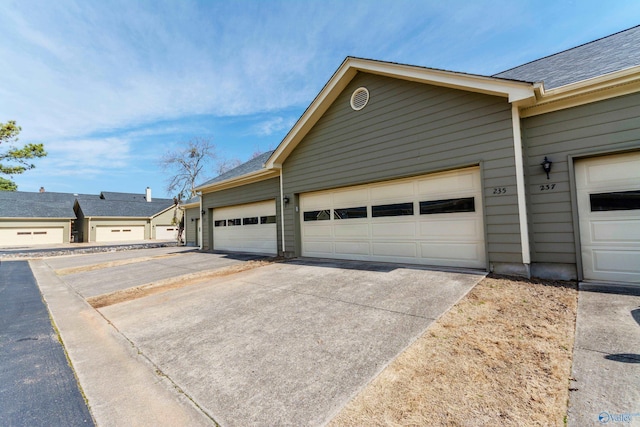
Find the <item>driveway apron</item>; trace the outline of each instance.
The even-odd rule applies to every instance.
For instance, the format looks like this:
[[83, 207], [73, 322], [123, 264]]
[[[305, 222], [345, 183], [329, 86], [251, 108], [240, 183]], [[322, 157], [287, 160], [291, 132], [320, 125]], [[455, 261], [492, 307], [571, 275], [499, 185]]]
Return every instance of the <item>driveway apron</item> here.
[[322, 425], [332, 418], [346, 403], [410, 344], [435, 320], [453, 305], [484, 277], [484, 273], [436, 271], [418, 267], [351, 262], [299, 260], [285, 263], [279, 263], [167, 292], [102, 308], [101, 313], [209, 416], [224, 426]]

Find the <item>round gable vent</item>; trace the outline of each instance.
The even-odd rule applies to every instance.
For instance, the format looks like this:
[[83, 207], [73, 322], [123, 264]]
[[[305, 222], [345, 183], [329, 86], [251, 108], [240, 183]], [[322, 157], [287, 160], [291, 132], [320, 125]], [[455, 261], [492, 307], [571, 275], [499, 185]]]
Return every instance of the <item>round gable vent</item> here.
[[353, 110], [358, 111], [364, 108], [367, 104], [369, 100], [369, 91], [364, 87], [360, 87], [354, 91], [351, 97], [350, 104]]

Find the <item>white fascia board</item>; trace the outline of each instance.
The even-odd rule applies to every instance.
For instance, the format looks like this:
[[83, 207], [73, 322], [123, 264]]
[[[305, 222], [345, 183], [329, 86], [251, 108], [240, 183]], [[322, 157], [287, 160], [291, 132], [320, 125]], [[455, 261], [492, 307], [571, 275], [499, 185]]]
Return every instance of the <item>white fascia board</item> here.
[[183, 204], [179, 205], [180, 208], [185, 209], [197, 208], [199, 206], [199, 202], [200, 201], [188, 204]]
[[535, 85], [531, 83], [512, 81], [490, 77], [480, 76], [399, 64], [356, 58], [347, 58], [307, 109], [266, 162], [266, 168], [278, 168], [293, 150], [330, 106], [359, 71], [399, 79], [497, 96], [506, 97], [510, 103], [533, 103], [535, 99]]
[[507, 97], [510, 103], [523, 101], [534, 98], [534, 87], [533, 83], [520, 82], [496, 78], [420, 67], [358, 59], [353, 59], [351, 64], [360, 71], [428, 84], [447, 87], [497, 96]]
[[549, 90], [545, 90], [542, 84], [536, 89], [537, 101], [534, 105], [524, 106], [520, 111], [520, 117], [529, 117], [573, 107], [638, 92], [640, 91], [640, 65], [622, 70], [556, 88]]
[[250, 183], [262, 181], [267, 179], [279, 176], [278, 170], [270, 169], [264, 167], [262, 169], [243, 175], [207, 185], [203, 185], [195, 188], [195, 190], [203, 194], [248, 184]]

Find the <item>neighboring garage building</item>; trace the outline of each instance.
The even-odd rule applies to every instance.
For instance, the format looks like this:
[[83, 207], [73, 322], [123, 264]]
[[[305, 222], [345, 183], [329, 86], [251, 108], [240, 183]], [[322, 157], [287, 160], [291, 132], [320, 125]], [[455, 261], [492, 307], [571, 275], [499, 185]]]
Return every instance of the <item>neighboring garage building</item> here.
[[72, 239], [72, 227], [75, 217], [73, 206], [75, 199], [74, 195], [63, 193], [48, 193], [12, 192], [0, 191], [0, 246], [27, 246], [41, 244], [54, 244], [69, 243]]
[[171, 199], [152, 199], [149, 189], [146, 194], [104, 192], [97, 198], [78, 198], [74, 208], [77, 218], [77, 227], [81, 242], [116, 242], [153, 239], [158, 240], [177, 240], [178, 226], [181, 219], [181, 211]]
[[[275, 253], [286, 255], [412, 263], [441, 266], [481, 268], [492, 271], [544, 277], [630, 283], [640, 283], [640, 26], [489, 77], [348, 57], [273, 153], [268, 153], [196, 188], [202, 193], [204, 249]], [[263, 219], [276, 222], [270, 229], [257, 230]], [[548, 177], [540, 163], [551, 165]]]

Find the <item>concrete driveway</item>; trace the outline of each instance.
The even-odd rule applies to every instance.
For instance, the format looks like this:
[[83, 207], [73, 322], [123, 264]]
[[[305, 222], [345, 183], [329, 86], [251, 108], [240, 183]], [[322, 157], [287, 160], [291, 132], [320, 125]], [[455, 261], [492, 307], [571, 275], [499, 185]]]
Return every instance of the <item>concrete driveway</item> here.
[[[484, 277], [484, 273], [436, 271], [414, 266], [299, 259], [283, 263], [275, 263], [153, 295], [100, 308], [103, 321], [133, 347], [138, 354], [128, 357], [165, 385], [166, 399], [173, 393], [180, 404], [201, 415], [190, 413], [187, 418], [190, 424], [218, 423], [225, 426], [268, 425], [321, 425], [327, 422], [356, 394], [438, 318]], [[147, 282], [171, 263], [175, 274], [185, 268], [214, 268], [218, 264], [246, 262], [214, 254], [181, 253], [164, 259], [147, 260], [132, 264], [52, 277], [53, 262], [33, 268], [45, 294], [53, 292], [55, 311], [64, 311], [62, 300], [78, 293], [85, 297]], [[116, 425], [123, 420], [101, 406], [96, 413], [89, 384], [83, 384], [83, 373], [77, 372], [99, 425]], [[83, 357], [81, 370], [91, 369], [91, 358]], [[114, 405], [139, 397], [130, 395], [113, 401]], [[129, 393], [125, 386], [113, 393]], [[93, 382], [99, 382], [99, 375], [93, 372]], [[90, 311], [85, 304], [82, 312], [88, 315]], [[62, 297], [65, 288], [73, 291]], [[64, 340], [66, 331], [60, 328]]]

